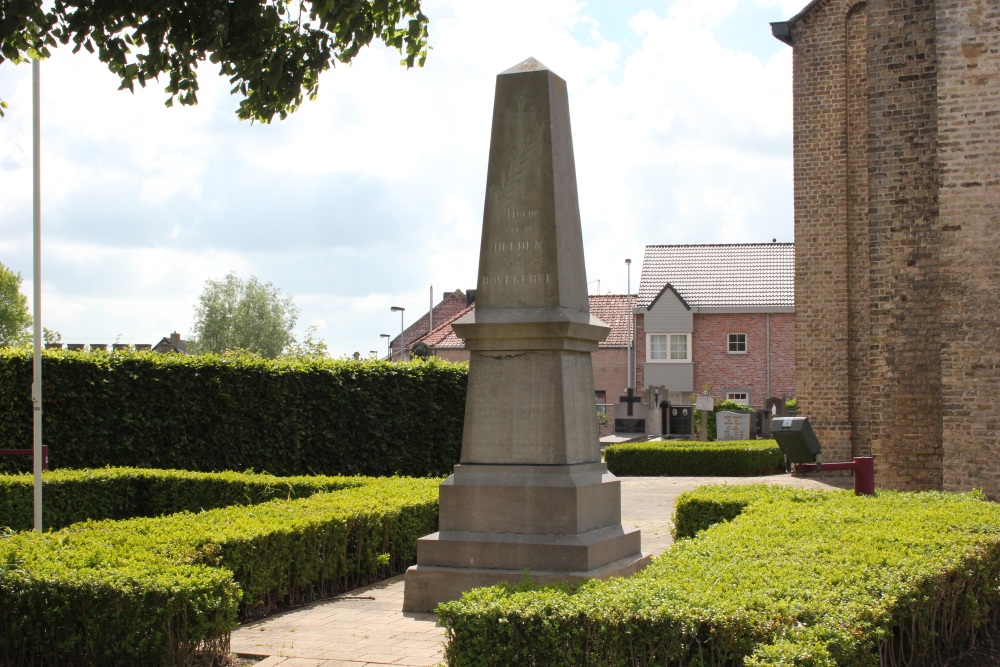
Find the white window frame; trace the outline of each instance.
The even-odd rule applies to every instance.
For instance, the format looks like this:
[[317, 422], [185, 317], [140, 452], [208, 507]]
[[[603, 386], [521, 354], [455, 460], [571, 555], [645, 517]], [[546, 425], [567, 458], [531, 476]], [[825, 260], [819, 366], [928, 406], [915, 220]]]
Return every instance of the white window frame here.
[[[748, 390], [727, 390], [725, 393], [725, 401], [734, 401], [743, 405], [750, 407], [751, 392]], [[736, 398], [736, 396], [743, 396], [746, 398]]]
[[[667, 333], [646, 333], [646, 361], [649, 363], [691, 363], [692, 356], [691, 341], [691, 333], [684, 333], [671, 332]], [[659, 337], [666, 336], [666, 346], [667, 358], [653, 358], [653, 337]], [[670, 358], [673, 339], [673, 337], [684, 337], [686, 354], [685, 358]]]
[[[727, 333], [727, 353], [734, 355], [746, 355], [748, 352], [748, 338], [746, 333], [740, 332]], [[734, 337], [739, 337], [742, 336], [742, 350], [734, 349], [734, 345], [738, 348], [741, 342], [738, 338], [734, 340]]]

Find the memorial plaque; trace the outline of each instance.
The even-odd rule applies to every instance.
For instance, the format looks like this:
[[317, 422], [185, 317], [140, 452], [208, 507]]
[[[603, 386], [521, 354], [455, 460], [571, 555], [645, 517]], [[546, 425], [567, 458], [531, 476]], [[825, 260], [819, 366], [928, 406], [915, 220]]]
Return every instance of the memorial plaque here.
[[614, 421], [615, 429], [615, 434], [619, 436], [628, 436], [633, 437], [646, 434], [646, 419], [630, 418], [621, 419], [617, 417]]
[[[417, 540], [417, 564], [406, 571], [403, 611], [426, 612], [472, 588], [507, 581], [579, 581], [596, 577], [627, 576], [647, 565], [649, 558], [641, 554], [640, 531], [621, 524], [620, 484], [601, 461], [594, 407], [591, 355], [609, 329], [590, 315], [566, 83], [532, 58], [497, 76], [475, 310], [452, 325], [471, 353], [460, 464], [440, 488], [439, 532]], [[637, 397], [629, 390], [623, 418], [638, 421], [633, 405]]]
[[688, 405], [670, 405], [669, 412], [669, 435], [689, 437], [693, 434], [693, 407]]
[[721, 411], [716, 414], [716, 441], [746, 440], [750, 438], [750, 430], [752, 413], [746, 412]]

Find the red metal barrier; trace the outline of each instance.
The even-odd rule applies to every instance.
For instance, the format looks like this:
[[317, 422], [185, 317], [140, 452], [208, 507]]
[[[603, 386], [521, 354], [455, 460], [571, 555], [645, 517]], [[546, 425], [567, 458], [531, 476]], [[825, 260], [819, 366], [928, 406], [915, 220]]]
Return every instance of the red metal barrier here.
[[855, 495], [875, 495], [874, 472], [874, 457], [855, 457], [852, 462], [842, 462], [815, 464], [795, 464], [796, 471], [803, 473], [825, 471], [841, 471], [848, 470], [854, 473]]
[[[25, 455], [32, 456], [34, 452], [33, 449], [0, 449], [0, 455]], [[48, 469], [48, 445], [42, 445], [42, 470], [47, 471]]]

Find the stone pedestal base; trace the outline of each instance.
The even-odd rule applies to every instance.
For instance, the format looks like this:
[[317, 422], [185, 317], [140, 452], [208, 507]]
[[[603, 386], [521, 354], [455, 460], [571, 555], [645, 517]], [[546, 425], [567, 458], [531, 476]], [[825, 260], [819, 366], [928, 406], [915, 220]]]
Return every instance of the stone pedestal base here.
[[564, 582], [581, 582], [591, 579], [605, 579], [613, 577], [625, 577], [637, 573], [647, 566], [651, 555], [637, 555], [589, 571], [546, 571], [480, 568], [427, 566], [418, 564], [409, 568], [405, 575], [405, 582], [403, 611], [414, 613], [432, 612], [439, 603], [460, 598], [462, 593], [475, 588], [495, 585], [502, 582], [519, 583], [528, 580], [537, 584]]
[[627, 576], [644, 568], [650, 559], [641, 553], [640, 530], [620, 524], [620, 481], [608, 472], [603, 462], [572, 465], [459, 465], [440, 488], [440, 531], [417, 540], [417, 565], [410, 568], [405, 575], [404, 612], [432, 611], [438, 603], [458, 598], [464, 591], [505, 581], [515, 583], [528, 579], [537, 583]]

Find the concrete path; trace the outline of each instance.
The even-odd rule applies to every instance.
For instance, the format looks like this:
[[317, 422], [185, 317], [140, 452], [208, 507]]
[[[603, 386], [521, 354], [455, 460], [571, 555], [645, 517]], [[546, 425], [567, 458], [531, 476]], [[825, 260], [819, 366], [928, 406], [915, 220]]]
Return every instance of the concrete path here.
[[[402, 614], [403, 577], [399, 576], [336, 597], [241, 626], [232, 635], [232, 651], [245, 656], [267, 656], [254, 667], [361, 667], [383, 665], [430, 667], [443, 663], [444, 629], [437, 626], [435, 614]], [[622, 478], [622, 522], [642, 529], [643, 552], [658, 554], [671, 545], [670, 523], [676, 498], [680, 493], [705, 484], [735, 484], [766, 483], [818, 489], [853, 488], [853, 478], [843, 476], [814, 476], [798, 478], [786, 474], [765, 477], [739, 478], [702, 477], [694, 478]]]

